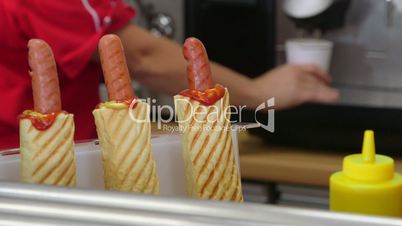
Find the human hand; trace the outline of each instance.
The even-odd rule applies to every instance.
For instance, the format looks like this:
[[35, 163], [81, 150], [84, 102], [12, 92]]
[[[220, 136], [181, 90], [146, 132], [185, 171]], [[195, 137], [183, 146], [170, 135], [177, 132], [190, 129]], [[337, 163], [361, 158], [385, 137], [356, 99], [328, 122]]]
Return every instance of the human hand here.
[[276, 68], [253, 80], [250, 91], [253, 93], [253, 99], [252, 104], [254, 108], [271, 97], [275, 97], [275, 107], [278, 109], [284, 109], [297, 106], [307, 102], [332, 103], [337, 101], [339, 94], [337, 90], [329, 86], [331, 79], [330, 75], [320, 69], [317, 65], [284, 65]]

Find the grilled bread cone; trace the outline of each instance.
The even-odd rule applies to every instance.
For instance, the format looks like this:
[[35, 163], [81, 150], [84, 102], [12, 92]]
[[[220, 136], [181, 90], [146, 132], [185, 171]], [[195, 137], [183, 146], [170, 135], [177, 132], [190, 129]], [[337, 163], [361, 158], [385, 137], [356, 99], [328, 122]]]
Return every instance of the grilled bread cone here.
[[232, 201], [243, 202], [240, 177], [234, 154], [229, 120], [224, 118], [230, 118], [229, 95], [226, 89], [224, 97], [217, 101], [214, 105], [209, 107], [202, 105], [197, 101], [191, 100], [190, 98], [179, 95], [175, 95], [175, 103], [180, 129], [182, 133], [183, 154], [185, 166], [185, 171], [187, 182], [187, 189], [188, 195], [195, 198]]
[[57, 116], [51, 127], [43, 131], [37, 130], [32, 124], [31, 120], [27, 119], [20, 120], [20, 133], [21, 171], [21, 178], [23, 182], [45, 184], [63, 186], [76, 186], [76, 167], [74, 153], [74, 144], [73, 140], [74, 134], [74, 126], [73, 115], [61, 112]]
[[97, 109], [92, 112], [94, 116], [101, 147], [103, 159], [105, 188], [112, 190], [139, 192], [151, 194], [159, 194], [159, 181], [156, 170], [156, 164], [153, 157], [151, 149], [150, 137], [149, 105], [140, 101], [135, 108], [131, 110], [127, 109], [112, 109], [108, 108], [102, 109]]

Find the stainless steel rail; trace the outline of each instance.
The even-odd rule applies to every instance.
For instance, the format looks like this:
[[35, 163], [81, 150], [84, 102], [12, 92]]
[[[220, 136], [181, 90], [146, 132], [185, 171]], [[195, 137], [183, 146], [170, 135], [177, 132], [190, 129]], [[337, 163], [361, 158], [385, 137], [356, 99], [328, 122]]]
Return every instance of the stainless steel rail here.
[[187, 225], [191, 226], [206, 225], [250, 225], [255, 226], [266, 225], [281, 226], [287, 225], [291, 226], [302, 225], [317, 226], [327, 225], [331, 226], [356, 225], [368, 226], [377, 225], [385, 226], [392, 225], [402, 225], [402, 220], [369, 217], [365, 216], [340, 214], [322, 211], [287, 208], [246, 203], [242, 204], [161, 197], [149, 196], [137, 194], [92, 190], [74, 189], [14, 183], [0, 182], [0, 225], [11, 225], [15, 226], [24, 225], [128, 225]]

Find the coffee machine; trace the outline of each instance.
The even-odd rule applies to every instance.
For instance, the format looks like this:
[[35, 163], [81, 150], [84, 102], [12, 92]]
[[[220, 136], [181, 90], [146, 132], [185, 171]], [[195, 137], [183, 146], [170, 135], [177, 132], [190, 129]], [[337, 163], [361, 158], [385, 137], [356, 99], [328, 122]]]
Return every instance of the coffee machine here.
[[345, 19], [347, 10], [350, 4], [350, 0], [306, 0], [302, 1], [294, 0], [284, 0], [283, 3], [283, 11], [287, 16], [295, 25], [297, 29], [301, 32], [314, 33], [324, 33], [329, 30], [333, 30], [342, 28], [345, 24]]
[[[185, 10], [186, 36], [194, 35], [205, 41], [209, 54], [212, 59], [252, 77], [260, 75], [263, 71], [286, 62], [284, 43], [290, 38], [311, 36], [331, 40], [334, 44], [331, 66], [329, 71], [333, 80], [332, 85], [340, 90], [340, 101], [334, 105], [309, 104], [293, 109], [275, 112], [275, 132], [271, 133], [261, 129], [252, 132], [273, 144], [322, 149], [334, 149], [350, 151], [360, 147], [364, 128], [376, 130], [377, 148], [384, 153], [397, 153], [402, 147], [402, 88], [402, 65], [400, 61], [402, 54], [402, 0], [248, 0], [229, 1], [225, 0], [187, 0]], [[264, 37], [245, 42], [243, 37]], [[254, 120], [253, 113], [246, 115], [250, 121]], [[266, 119], [267, 115], [261, 115], [259, 119]]]
[[[277, 64], [281, 64], [287, 62], [283, 46], [287, 39], [300, 35], [300, 29], [306, 29], [314, 33], [317, 27], [323, 26], [320, 36], [335, 43], [330, 70], [334, 86], [340, 91], [340, 101], [333, 105], [326, 105], [310, 104], [294, 109], [278, 113], [276, 119], [277, 133], [263, 135], [272, 142], [282, 144], [289, 144], [314, 148], [338, 149], [347, 151], [358, 148], [362, 139], [361, 134], [364, 129], [376, 129], [377, 143], [378, 148], [382, 153], [398, 154], [402, 147], [402, 82], [402, 66], [399, 62], [402, 56], [402, 2], [398, 0], [367, 0], [363, 1], [353, 0], [349, 1], [311, 0], [302, 1], [282, 0], [278, 2], [277, 15], [277, 50], [276, 54]], [[299, 18], [296, 14], [292, 14], [292, 9], [296, 9], [295, 2], [306, 4], [321, 4], [322, 9], [327, 8], [319, 13], [311, 13], [309, 19]], [[320, 17], [325, 19], [325, 26], [319, 21]], [[339, 23], [330, 25], [333, 20]], [[332, 5], [332, 9], [327, 6]]]

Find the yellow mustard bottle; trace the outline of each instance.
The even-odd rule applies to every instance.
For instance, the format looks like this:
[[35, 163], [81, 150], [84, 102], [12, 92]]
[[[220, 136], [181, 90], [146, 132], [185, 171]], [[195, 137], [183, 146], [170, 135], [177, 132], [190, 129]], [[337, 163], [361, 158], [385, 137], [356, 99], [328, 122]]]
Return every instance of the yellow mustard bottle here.
[[394, 162], [392, 158], [382, 155], [376, 155], [375, 149], [374, 132], [368, 129], [364, 134], [362, 153], [346, 156], [343, 161], [343, 171], [332, 174], [330, 178], [330, 210], [332, 211], [357, 213], [362, 214], [398, 217], [402, 216], [402, 176], [394, 171]]

